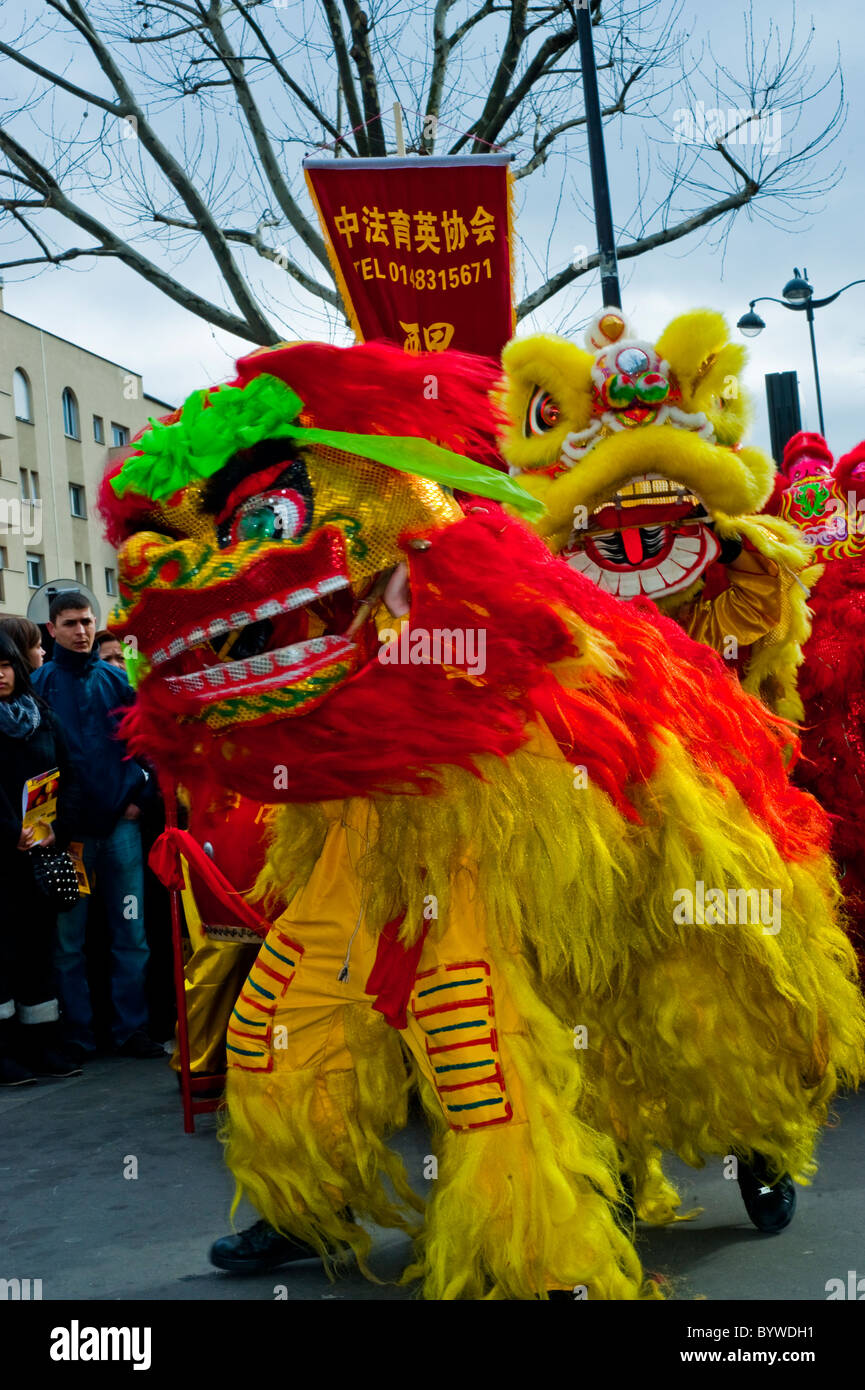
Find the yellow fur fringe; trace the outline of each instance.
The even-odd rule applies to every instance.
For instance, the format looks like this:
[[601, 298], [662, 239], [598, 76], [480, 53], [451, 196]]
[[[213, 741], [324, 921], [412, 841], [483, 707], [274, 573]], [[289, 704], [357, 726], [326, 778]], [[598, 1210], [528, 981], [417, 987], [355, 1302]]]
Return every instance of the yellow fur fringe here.
[[[568, 1030], [582, 1023], [589, 1032], [584, 1061], [589, 1089], [580, 1102], [580, 1116], [616, 1141], [639, 1186], [638, 1202], [657, 1219], [672, 1219], [675, 1205], [658, 1176], [658, 1145], [699, 1166], [707, 1156], [756, 1149], [803, 1182], [814, 1172], [813, 1147], [837, 1086], [858, 1084], [865, 1054], [865, 1011], [855, 983], [855, 957], [838, 921], [840, 894], [827, 857], [818, 855], [798, 864], [784, 864], [767, 832], [755, 822], [732, 787], [699, 775], [679, 744], [671, 740], [662, 749], [658, 771], [638, 796], [643, 825], [628, 823], [597, 787], [575, 788], [573, 771], [557, 753], [520, 752], [503, 762], [485, 761], [484, 781], [456, 768], [444, 770], [445, 796], [392, 798], [376, 802], [379, 836], [359, 869], [368, 886], [368, 921], [386, 922], [405, 906], [404, 937], [417, 939], [427, 894], [438, 897], [438, 931], [448, 920], [449, 882], [472, 861], [496, 954], [523, 953], [526, 977]], [[778, 891], [781, 925], [777, 934], [765, 933], [762, 924], [678, 924], [672, 915], [678, 889], [694, 890], [699, 879], [709, 888]], [[326, 819], [322, 808], [284, 807], [276, 820], [276, 837], [262, 885], [273, 893], [315, 844]]]
[[[311, 1244], [323, 1257], [327, 1270], [351, 1248], [365, 1277], [376, 1280], [366, 1264], [372, 1238], [344, 1213], [346, 1207], [384, 1227], [396, 1227], [416, 1234], [420, 1223], [410, 1213], [423, 1211], [423, 1201], [412, 1192], [401, 1158], [384, 1142], [389, 1134], [406, 1126], [407, 1098], [414, 1079], [397, 1033], [363, 1004], [346, 1008], [346, 1032], [355, 1070], [325, 1073], [279, 1070], [269, 1074], [228, 1069], [226, 1093], [229, 1114], [221, 1133], [226, 1160], [237, 1181], [232, 1220], [243, 1195], [274, 1228]], [[393, 1185], [396, 1202], [383, 1187], [384, 1177]]]
[[612, 1204], [622, 1199], [615, 1146], [580, 1120], [585, 1079], [575, 1058], [571, 1034], [538, 999], [518, 958], [493, 953], [495, 964], [513, 998], [525, 1027], [524, 1036], [509, 1036], [513, 1069], [519, 1076], [528, 1122], [492, 1128], [470, 1135], [452, 1132], [442, 1124], [440, 1104], [424, 1082], [423, 1100], [431, 1119], [439, 1166], [423, 1232], [417, 1244], [417, 1261], [403, 1275], [403, 1283], [423, 1278], [423, 1296], [428, 1299], [521, 1300], [546, 1299], [551, 1287], [573, 1290], [579, 1298], [627, 1300], [662, 1297], [656, 1285], [642, 1280], [641, 1267], [629, 1236], [618, 1224]]

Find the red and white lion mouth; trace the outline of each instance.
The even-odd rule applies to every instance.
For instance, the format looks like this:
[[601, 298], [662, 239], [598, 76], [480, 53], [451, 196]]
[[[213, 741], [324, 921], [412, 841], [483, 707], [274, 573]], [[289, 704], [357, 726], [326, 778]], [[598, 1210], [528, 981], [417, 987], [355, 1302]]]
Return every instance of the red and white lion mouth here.
[[707, 523], [710, 518], [703, 501], [685, 484], [662, 474], [647, 472], [624, 480], [613, 494], [595, 506], [584, 529], [574, 529], [560, 556], [599, 587], [626, 599], [644, 595], [658, 600], [689, 588], [720, 553], [720, 545]]
[[168, 587], [147, 589], [129, 621], [141, 634], [141, 649], [151, 668], [141, 691], [144, 699], [150, 680], [158, 683], [170, 696], [177, 711], [187, 717], [249, 720], [258, 709], [270, 715], [300, 713], [344, 683], [374, 654], [375, 645], [362, 592], [356, 593], [347, 572], [342, 537], [322, 531], [305, 545], [285, 554], [273, 546], [244, 570], [222, 582], [181, 591]]
[[347, 576], [331, 576], [314, 585], [285, 590], [279, 596], [224, 615], [204, 623], [187, 624], [164, 645], [153, 650], [149, 658], [154, 667], [173, 661], [184, 652], [227, 637], [232, 632], [239, 631], [256, 623], [274, 620], [282, 615], [304, 607], [329, 594], [350, 587]]
[[263, 693], [299, 683], [341, 661], [356, 658], [358, 651], [356, 644], [344, 636], [328, 634], [256, 654], [247, 658], [205, 666], [201, 670], [167, 678], [166, 684], [173, 694], [196, 698], [198, 703], [204, 704], [238, 694]]
[[568, 564], [603, 589], [625, 599], [643, 594], [655, 600], [680, 592], [694, 583], [721, 551], [715, 534], [703, 523], [675, 523], [646, 526], [636, 526], [584, 534], [578, 544], [570, 543], [560, 554]]
[[[313, 678], [328, 684], [353, 672], [364, 658], [362, 646], [344, 631], [357, 608], [348, 578], [335, 576], [281, 594], [277, 597], [183, 630], [152, 655], [155, 670], [173, 696], [180, 700], [189, 714], [225, 700], [273, 695], [299, 687]], [[311, 636], [307, 630], [311, 615], [316, 615], [325, 629]]]

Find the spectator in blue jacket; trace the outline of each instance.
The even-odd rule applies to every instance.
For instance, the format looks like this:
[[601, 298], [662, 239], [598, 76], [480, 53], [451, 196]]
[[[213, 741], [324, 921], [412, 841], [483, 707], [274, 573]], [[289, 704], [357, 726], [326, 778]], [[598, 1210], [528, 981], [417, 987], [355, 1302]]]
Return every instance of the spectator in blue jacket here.
[[[76, 591], [58, 593], [50, 604], [48, 630], [55, 643], [52, 658], [33, 674], [33, 688], [58, 717], [81, 788], [80, 820], [71, 838], [83, 841], [83, 858], [89, 880], [96, 881], [105, 905], [111, 944], [112, 1038], [120, 1054], [141, 1058], [164, 1056], [164, 1049], [149, 1039], [145, 981], [149, 952], [145, 934], [143, 861], [139, 820], [142, 807], [154, 793], [148, 771], [129, 755], [116, 730], [123, 711], [134, 703], [134, 692], [123, 674], [94, 651], [96, 623], [87, 599]], [[86, 970], [85, 947], [88, 901], [85, 895], [72, 910], [59, 914], [55, 966], [69, 1042], [81, 1060], [95, 1051], [93, 1015]]]

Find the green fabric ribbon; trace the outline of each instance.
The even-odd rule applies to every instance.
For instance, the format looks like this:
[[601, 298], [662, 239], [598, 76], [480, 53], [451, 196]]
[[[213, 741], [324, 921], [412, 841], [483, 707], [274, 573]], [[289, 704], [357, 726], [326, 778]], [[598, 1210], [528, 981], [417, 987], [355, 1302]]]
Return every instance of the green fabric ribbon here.
[[293, 389], [271, 374], [261, 374], [243, 387], [225, 386], [212, 393], [197, 391], [188, 398], [176, 423], [165, 424], [150, 418], [150, 430], [135, 443], [139, 454], [129, 457], [110, 484], [119, 498], [131, 491], [156, 500], [172, 495], [197, 478], [207, 478], [219, 471], [234, 453], [267, 438], [290, 437], [304, 444], [319, 444], [374, 461], [400, 471], [432, 480], [445, 487], [505, 503], [533, 521], [546, 510], [541, 502], [521, 489], [508, 475], [418, 437], [398, 437], [306, 428], [292, 424], [304, 406]]

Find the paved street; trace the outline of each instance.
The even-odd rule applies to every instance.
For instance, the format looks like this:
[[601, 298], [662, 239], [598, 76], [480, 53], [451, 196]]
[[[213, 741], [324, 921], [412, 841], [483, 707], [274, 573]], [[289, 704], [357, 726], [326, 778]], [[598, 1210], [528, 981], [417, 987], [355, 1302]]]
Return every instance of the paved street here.
[[[0, 1234], [0, 1278], [41, 1279], [43, 1299], [124, 1300], [273, 1299], [275, 1284], [287, 1285], [289, 1299], [406, 1300], [412, 1291], [370, 1285], [354, 1271], [334, 1287], [314, 1263], [242, 1281], [212, 1270], [206, 1259], [210, 1240], [226, 1231], [231, 1185], [215, 1135], [215, 1116], [200, 1117], [195, 1136], [185, 1136], [174, 1073], [160, 1063], [105, 1058], [88, 1065], [81, 1079], [45, 1083], [0, 1095], [0, 1182], [5, 1198]], [[705, 1212], [695, 1221], [656, 1231], [640, 1230], [639, 1249], [647, 1271], [666, 1274], [680, 1299], [824, 1300], [829, 1278], [847, 1279], [849, 1269], [865, 1276], [865, 1194], [860, 1180], [865, 1147], [865, 1099], [865, 1094], [837, 1105], [838, 1123], [823, 1136], [821, 1171], [814, 1187], [799, 1191], [799, 1209], [792, 1227], [778, 1238], [760, 1237], [746, 1220], [736, 1184], [724, 1179], [719, 1165], [698, 1174], [675, 1163], [670, 1170], [679, 1178], [685, 1206], [702, 1205]], [[373, 1264], [382, 1279], [396, 1278], [409, 1249], [403, 1238], [381, 1231]], [[422, 1191], [426, 1135], [418, 1125], [396, 1141]]]

